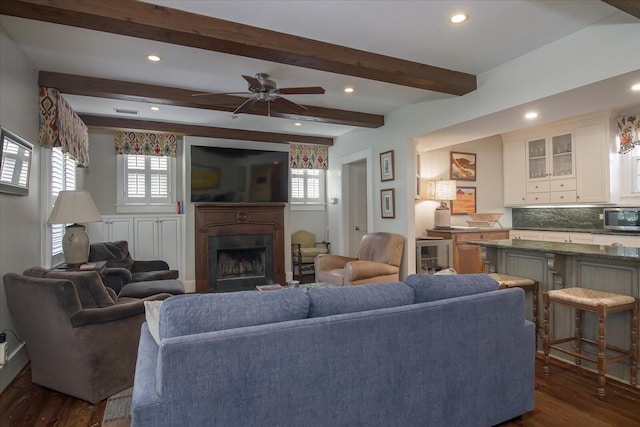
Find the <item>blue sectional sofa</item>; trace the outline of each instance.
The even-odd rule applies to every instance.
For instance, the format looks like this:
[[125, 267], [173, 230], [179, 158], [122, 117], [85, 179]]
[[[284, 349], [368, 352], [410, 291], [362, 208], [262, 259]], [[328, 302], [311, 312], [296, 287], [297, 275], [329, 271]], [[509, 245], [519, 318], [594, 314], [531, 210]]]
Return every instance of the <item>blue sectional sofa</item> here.
[[[132, 427], [151, 426], [262, 426], [350, 426], [492, 426], [534, 409], [534, 325], [524, 318], [524, 292], [518, 288], [499, 290], [496, 282], [486, 274], [447, 276], [413, 275], [402, 282], [346, 287], [278, 290], [274, 291], [174, 296], [164, 301], [159, 309], [159, 325], [147, 322], [142, 327], [132, 400]], [[155, 339], [149, 331], [158, 328]]]

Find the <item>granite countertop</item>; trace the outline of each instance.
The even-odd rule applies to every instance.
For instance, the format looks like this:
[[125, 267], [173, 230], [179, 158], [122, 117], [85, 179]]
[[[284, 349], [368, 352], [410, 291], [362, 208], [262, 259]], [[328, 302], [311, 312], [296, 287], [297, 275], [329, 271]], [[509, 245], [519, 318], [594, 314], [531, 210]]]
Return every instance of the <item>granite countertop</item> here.
[[512, 239], [507, 239], [503, 240], [479, 241], [470, 241], [464, 243], [472, 245], [490, 247], [501, 249], [511, 249], [526, 250], [536, 252], [559, 254], [577, 256], [591, 256], [626, 261], [640, 262], [640, 248], [617, 246], [588, 244], [566, 243]]
[[525, 230], [538, 231], [561, 232], [586, 233], [596, 234], [615, 235], [619, 235], [640, 236], [640, 231], [626, 231], [603, 229], [578, 229], [574, 228], [542, 227], [513, 227], [512, 230]]
[[511, 228], [496, 228], [480, 227], [458, 226], [452, 226], [451, 228], [445, 229], [444, 228], [438, 229], [427, 229], [426, 232], [447, 232], [452, 233], [473, 232], [488, 232], [507, 231], [507, 232], [511, 230]]

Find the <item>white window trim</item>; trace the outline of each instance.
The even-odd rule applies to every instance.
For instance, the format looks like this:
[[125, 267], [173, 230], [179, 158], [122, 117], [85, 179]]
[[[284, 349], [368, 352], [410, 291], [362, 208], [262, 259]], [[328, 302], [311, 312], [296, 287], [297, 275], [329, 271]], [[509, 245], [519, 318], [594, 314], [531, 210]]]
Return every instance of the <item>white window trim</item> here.
[[[320, 202], [306, 201], [294, 201], [291, 193], [292, 191], [292, 187], [291, 182], [294, 176], [291, 170], [296, 168], [290, 168], [290, 192], [289, 196], [290, 200], [290, 206], [292, 211], [321, 211], [326, 209], [326, 170], [322, 170], [320, 182]], [[305, 182], [308, 176], [305, 173]], [[306, 182], [305, 185], [306, 188]]]
[[175, 157], [169, 157], [169, 161], [170, 177], [169, 182], [170, 202], [161, 204], [129, 204], [125, 203], [125, 185], [126, 187], [125, 172], [126, 164], [124, 155], [116, 155], [116, 213], [176, 213], [177, 209], [176, 202], [176, 195], [177, 183], [176, 179], [177, 171], [177, 163]]
[[640, 155], [634, 155], [631, 157], [632, 165], [632, 183], [631, 190], [632, 194], [640, 194], [640, 185], [638, 184], [638, 180], [640, 176]]

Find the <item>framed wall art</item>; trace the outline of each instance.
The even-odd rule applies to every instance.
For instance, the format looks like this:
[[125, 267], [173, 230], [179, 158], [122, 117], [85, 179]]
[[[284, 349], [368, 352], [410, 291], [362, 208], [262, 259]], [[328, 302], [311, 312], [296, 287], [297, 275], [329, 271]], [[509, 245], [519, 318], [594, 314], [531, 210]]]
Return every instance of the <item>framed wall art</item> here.
[[457, 187], [456, 192], [456, 199], [451, 201], [451, 215], [461, 215], [471, 213], [476, 213], [476, 198], [477, 194], [476, 187]]
[[476, 181], [476, 172], [477, 168], [476, 159], [476, 154], [474, 153], [450, 152], [450, 179], [453, 180], [472, 181]]
[[390, 181], [394, 180], [394, 150], [389, 150], [391, 151], [384, 152], [380, 154], [380, 163], [381, 181]]
[[395, 218], [395, 189], [386, 189], [380, 190], [381, 196], [381, 214], [382, 218]]

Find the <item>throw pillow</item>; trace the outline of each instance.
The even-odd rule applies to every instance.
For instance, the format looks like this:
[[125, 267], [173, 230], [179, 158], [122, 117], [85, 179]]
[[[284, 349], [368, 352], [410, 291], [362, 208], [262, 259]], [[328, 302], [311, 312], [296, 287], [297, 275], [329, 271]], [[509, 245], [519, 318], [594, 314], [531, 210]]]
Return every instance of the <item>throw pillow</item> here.
[[163, 301], [144, 301], [145, 311], [145, 315], [149, 330], [156, 343], [159, 345], [160, 343], [159, 328], [159, 319], [160, 309]]
[[491, 291], [498, 289], [498, 284], [493, 278], [486, 274], [435, 275], [421, 274], [414, 274], [409, 276], [405, 279], [405, 283], [415, 289], [415, 302], [420, 303], [476, 294]]
[[320, 317], [332, 315], [350, 313], [413, 304], [415, 297], [413, 289], [400, 282], [382, 283], [355, 286], [316, 288], [309, 289], [308, 294], [310, 302], [309, 317]]
[[53, 278], [66, 279], [72, 281], [76, 288], [81, 304], [83, 308], [93, 308], [110, 306], [116, 304], [107, 291], [98, 272], [94, 271], [81, 271], [77, 272], [59, 271], [51, 271], [45, 274], [44, 278]]

